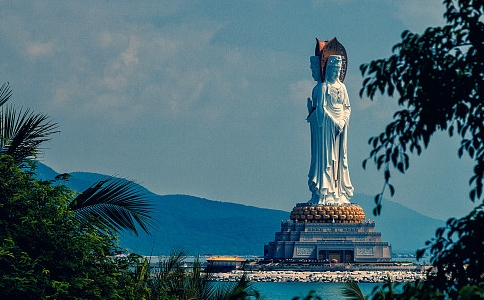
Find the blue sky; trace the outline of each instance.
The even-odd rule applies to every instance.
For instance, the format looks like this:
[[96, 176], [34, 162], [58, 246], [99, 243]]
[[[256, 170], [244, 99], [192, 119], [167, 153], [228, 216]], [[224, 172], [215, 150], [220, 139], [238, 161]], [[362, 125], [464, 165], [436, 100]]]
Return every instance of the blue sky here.
[[[382, 188], [382, 176], [370, 165], [365, 172], [360, 165], [369, 152], [368, 137], [379, 134], [397, 108], [391, 99], [380, 97], [372, 101], [358, 97], [362, 81], [359, 66], [374, 59], [388, 57], [404, 29], [420, 33], [428, 26], [442, 25], [444, 8], [440, 0], [422, 1], [414, 0], [260, 1], [10, 1], [0, 4], [0, 45], [3, 50], [0, 81], [9, 81], [15, 92], [11, 103], [45, 113], [60, 124], [61, 132], [49, 143], [41, 160], [59, 172], [86, 171], [126, 177], [134, 180], [158, 194], [186, 194], [217, 200], [291, 211], [295, 203], [308, 201], [311, 196], [307, 186], [307, 175], [309, 164], [309, 126], [306, 122], [306, 100], [314, 85], [309, 68], [309, 57], [314, 53], [315, 37], [326, 40], [336, 36], [347, 48], [349, 65], [345, 82], [352, 106], [349, 142], [350, 173], [356, 193], [375, 194]], [[458, 141], [441, 134], [435, 137], [429, 149], [420, 157], [412, 157], [410, 170], [406, 175], [393, 178], [397, 193], [393, 200], [432, 217], [441, 218], [464, 215], [474, 206], [468, 197], [468, 181], [472, 173], [472, 161], [457, 158]]]

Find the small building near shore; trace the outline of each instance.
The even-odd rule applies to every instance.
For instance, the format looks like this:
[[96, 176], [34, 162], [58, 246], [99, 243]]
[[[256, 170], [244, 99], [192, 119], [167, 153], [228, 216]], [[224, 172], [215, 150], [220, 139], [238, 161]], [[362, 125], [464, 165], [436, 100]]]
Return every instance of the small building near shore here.
[[247, 262], [247, 260], [241, 257], [237, 256], [212, 256], [207, 258], [206, 259], [207, 263], [207, 267], [210, 271], [215, 272], [219, 272], [230, 271], [235, 270], [241, 268], [242, 265]]

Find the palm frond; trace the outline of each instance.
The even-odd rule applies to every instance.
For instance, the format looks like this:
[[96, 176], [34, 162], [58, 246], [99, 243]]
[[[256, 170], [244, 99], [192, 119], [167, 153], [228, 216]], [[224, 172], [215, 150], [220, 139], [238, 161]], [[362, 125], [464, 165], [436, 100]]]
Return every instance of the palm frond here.
[[346, 281], [343, 286], [342, 289], [342, 294], [346, 299], [353, 300], [364, 300], [366, 299], [361, 290], [357, 282], [353, 281]]
[[1, 106], [7, 102], [12, 95], [12, 91], [10, 87], [8, 82], [5, 82], [0, 88], [0, 106]]
[[41, 150], [40, 145], [45, 142], [50, 140], [49, 136], [57, 132], [57, 123], [51, 123], [46, 115], [33, 113], [28, 110], [22, 111], [22, 109], [17, 110], [12, 105], [1, 109], [0, 114], [0, 153], [11, 155], [18, 165], [27, 159], [37, 155]]
[[137, 185], [133, 182], [125, 179], [109, 177], [94, 184], [76, 197], [71, 203], [70, 206], [81, 221], [88, 222], [91, 218], [95, 218], [116, 232], [127, 231], [131, 231], [138, 236], [137, 225], [139, 226], [148, 234], [150, 233], [148, 227], [154, 226], [154, 221], [151, 215], [153, 211], [153, 205], [147, 201], [144, 193], [140, 191]]
[[216, 282], [212, 281], [213, 275], [212, 273], [204, 273], [198, 257], [194, 262], [192, 270], [189, 274], [187, 288], [192, 291], [191, 297], [195, 299], [213, 299], [217, 289]]
[[187, 250], [183, 249], [178, 249], [180, 250], [172, 250], [169, 257], [166, 259], [160, 262], [160, 272], [167, 274], [174, 272], [179, 269], [182, 264], [185, 260], [187, 255]]
[[260, 293], [253, 288], [253, 283], [248, 280], [247, 274], [244, 273], [238, 282], [227, 282], [219, 286], [213, 299], [220, 300], [230, 300], [243, 299], [247, 299], [251, 297], [254, 297], [249, 299], [261, 299]]

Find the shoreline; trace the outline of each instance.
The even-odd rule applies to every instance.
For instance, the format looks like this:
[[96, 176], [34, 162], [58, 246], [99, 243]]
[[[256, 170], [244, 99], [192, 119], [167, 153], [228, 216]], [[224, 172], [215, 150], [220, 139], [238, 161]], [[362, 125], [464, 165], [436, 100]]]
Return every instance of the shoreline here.
[[381, 283], [386, 282], [388, 275], [393, 282], [411, 282], [426, 278], [425, 272], [409, 271], [393, 271], [389, 270], [381, 271], [325, 271], [319, 272], [297, 271], [246, 271], [237, 270], [227, 273], [214, 273], [212, 281], [221, 282], [234, 282], [239, 280], [245, 272], [250, 282], [344, 282], [351, 280], [362, 283]]

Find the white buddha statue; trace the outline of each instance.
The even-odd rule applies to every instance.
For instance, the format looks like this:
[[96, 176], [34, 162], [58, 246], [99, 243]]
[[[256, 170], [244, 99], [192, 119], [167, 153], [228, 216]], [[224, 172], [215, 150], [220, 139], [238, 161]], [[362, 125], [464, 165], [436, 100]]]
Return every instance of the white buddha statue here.
[[340, 79], [340, 74], [342, 66], [342, 57], [338, 54], [327, 57], [323, 83], [321, 79], [321, 56], [311, 56], [311, 68], [314, 80], [318, 82], [312, 92], [312, 99], [308, 99], [308, 105], [309, 115], [307, 120], [310, 124], [311, 134], [311, 162], [308, 177], [308, 186], [313, 195], [308, 203], [330, 205], [350, 204], [350, 197], [355, 193], [349, 175], [347, 155], [347, 143], [348, 127], [351, 109], [346, 87]]

